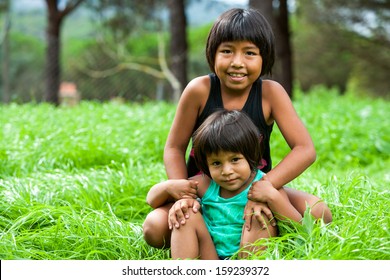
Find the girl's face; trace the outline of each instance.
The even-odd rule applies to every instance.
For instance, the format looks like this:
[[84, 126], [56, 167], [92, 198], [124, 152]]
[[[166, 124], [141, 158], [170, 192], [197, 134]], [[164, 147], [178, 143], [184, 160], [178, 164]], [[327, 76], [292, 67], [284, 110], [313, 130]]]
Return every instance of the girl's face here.
[[216, 154], [212, 154], [207, 156], [207, 162], [211, 177], [217, 184], [221, 186], [221, 196], [225, 198], [231, 197], [239, 193], [245, 189], [249, 184], [253, 178], [254, 174], [251, 170], [249, 163], [241, 153], [230, 152], [226, 151], [223, 151]]
[[261, 73], [263, 61], [258, 47], [250, 41], [234, 41], [232, 42], [224, 42], [220, 44], [217, 50], [215, 58], [215, 72], [221, 81], [222, 86], [224, 90], [243, 91], [251, 87], [253, 83], [257, 80]]

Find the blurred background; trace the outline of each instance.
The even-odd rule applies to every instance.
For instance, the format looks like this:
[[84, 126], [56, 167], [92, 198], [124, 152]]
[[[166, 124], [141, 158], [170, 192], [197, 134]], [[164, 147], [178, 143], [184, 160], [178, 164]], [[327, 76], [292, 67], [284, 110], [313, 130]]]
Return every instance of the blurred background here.
[[292, 98], [297, 89], [307, 93], [317, 86], [337, 90], [339, 94], [353, 94], [359, 96], [390, 99], [390, 0], [384, 0], [315, 0], [147, 0], [143, 1], [129, 0], [0, 0], [0, 61], [1, 65], [0, 102], [4, 103], [47, 102], [55, 104], [64, 103], [75, 104], [81, 100], [107, 101], [112, 100], [138, 102], [157, 100], [176, 102], [188, 81], [197, 76], [209, 73], [204, 50], [208, 32], [214, 20], [225, 10], [236, 7], [259, 9], [272, 25], [276, 39], [277, 60], [271, 78], [281, 82]]

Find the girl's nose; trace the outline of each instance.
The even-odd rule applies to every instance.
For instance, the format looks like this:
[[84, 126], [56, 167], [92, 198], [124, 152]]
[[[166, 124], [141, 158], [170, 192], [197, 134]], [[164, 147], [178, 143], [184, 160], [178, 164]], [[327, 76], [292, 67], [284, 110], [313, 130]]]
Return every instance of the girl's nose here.
[[230, 164], [224, 164], [221, 171], [221, 175], [226, 176], [226, 175], [230, 175], [232, 173], [232, 169]]
[[242, 68], [244, 66], [243, 61], [241, 55], [238, 54], [234, 56], [231, 62], [231, 67], [238, 68]]

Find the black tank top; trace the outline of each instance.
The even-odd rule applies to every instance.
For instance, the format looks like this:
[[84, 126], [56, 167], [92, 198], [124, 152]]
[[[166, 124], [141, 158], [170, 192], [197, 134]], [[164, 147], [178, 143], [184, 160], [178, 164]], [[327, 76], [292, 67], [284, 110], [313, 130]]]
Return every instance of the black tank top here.
[[[264, 172], [268, 172], [272, 167], [272, 163], [270, 155], [270, 147], [269, 142], [273, 127], [273, 125], [267, 125], [264, 116], [262, 108], [262, 80], [259, 78], [252, 86], [248, 97], [242, 111], [248, 114], [263, 136], [263, 158], [260, 169]], [[193, 132], [203, 123], [206, 118], [216, 110], [224, 108], [221, 94], [220, 81], [218, 77], [213, 73], [209, 75], [211, 83], [209, 96], [204, 108], [196, 122]], [[190, 156], [187, 163], [188, 175], [190, 177], [195, 175], [200, 171], [196, 166], [194, 158]]]

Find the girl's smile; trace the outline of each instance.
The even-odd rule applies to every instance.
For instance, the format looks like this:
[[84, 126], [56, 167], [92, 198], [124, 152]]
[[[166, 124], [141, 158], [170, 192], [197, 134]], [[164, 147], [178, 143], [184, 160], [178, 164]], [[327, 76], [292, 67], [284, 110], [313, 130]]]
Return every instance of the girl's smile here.
[[242, 73], [228, 73], [228, 74], [234, 83], [235, 82], [242, 82], [246, 76], [246, 74]]

